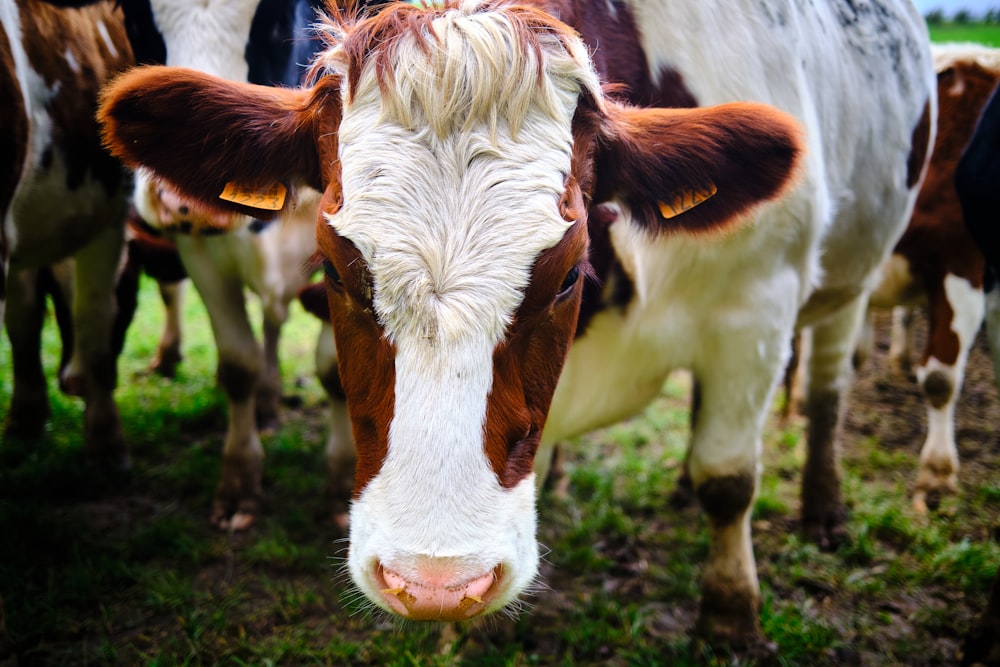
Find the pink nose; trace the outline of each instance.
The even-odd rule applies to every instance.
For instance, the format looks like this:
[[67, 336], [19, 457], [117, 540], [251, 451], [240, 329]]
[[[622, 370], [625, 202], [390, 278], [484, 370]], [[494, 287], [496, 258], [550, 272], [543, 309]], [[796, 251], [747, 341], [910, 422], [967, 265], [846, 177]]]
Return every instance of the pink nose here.
[[447, 569], [436, 571], [427, 571], [407, 578], [383, 566], [377, 568], [383, 586], [382, 595], [392, 610], [400, 615], [413, 620], [454, 621], [466, 620], [483, 612], [494, 597], [502, 574], [502, 566], [498, 566], [491, 571], [473, 579], [457, 579], [447, 573]]

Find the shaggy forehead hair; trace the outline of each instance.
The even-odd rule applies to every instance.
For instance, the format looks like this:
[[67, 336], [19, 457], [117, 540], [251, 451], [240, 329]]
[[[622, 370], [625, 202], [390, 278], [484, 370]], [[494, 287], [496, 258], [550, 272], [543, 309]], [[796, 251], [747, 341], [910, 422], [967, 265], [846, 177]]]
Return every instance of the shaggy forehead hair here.
[[582, 43], [573, 32], [546, 14], [530, 7], [466, 1], [436, 9], [422, 9], [400, 3], [353, 25], [339, 17], [326, 24], [331, 46], [316, 67], [344, 77], [343, 117], [339, 132], [344, 205], [330, 220], [336, 230], [356, 245], [370, 266], [374, 284], [376, 312], [390, 337], [413, 336], [422, 339], [457, 339], [476, 331], [495, 342], [502, 336], [528, 282], [533, 259], [560, 240], [570, 224], [560, 217], [557, 204], [570, 171], [573, 115], [581, 93], [600, 100], [599, 82]]

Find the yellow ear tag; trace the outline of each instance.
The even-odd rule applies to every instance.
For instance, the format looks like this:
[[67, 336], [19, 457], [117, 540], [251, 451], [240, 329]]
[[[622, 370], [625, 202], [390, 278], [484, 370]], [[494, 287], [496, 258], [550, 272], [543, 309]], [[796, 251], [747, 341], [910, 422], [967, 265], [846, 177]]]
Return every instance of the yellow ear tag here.
[[284, 204], [287, 190], [283, 184], [277, 184], [263, 190], [253, 190], [242, 187], [233, 182], [228, 182], [219, 198], [231, 202], [254, 208], [276, 211], [281, 209]]
[[697, 206], [713, 196], [717, 193], [717, 187], [712, 183], [708, 188], [700, 190], [690, 190], [681, 192], [676, 198], [669, 202], [658, 202], [659, 209], [663, 218], [668, 219], [675, 217]]

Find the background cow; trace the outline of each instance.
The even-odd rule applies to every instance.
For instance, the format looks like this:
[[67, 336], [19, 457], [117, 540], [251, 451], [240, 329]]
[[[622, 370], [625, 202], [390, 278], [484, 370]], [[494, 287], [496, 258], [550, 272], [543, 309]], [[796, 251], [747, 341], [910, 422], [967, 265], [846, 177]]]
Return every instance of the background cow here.
[[[169, 184], [141, 171], [137, 173], [133, 201], [144, 228], [144, 249], [150, 250], [150, 228], [175, 243], [184, 267], [206, 305], [219, 355], [218, 379], [228, 398], [229, 420], [224, 444], [222, 473], [211, 515], [212, 522], [224, 528], [244, 529], [252, 524], [259, 510], [263, 453], [258, 427], [275, 428], [279, 420], [281, 389], [278, 348], [280, 330], [288, 314], [288, 305], [309, 280], [309, 259], [316, 249], [313, 227], [318, 195], [304, 190], [291, 195], [279, 222], [267, 222], [267, 210], [244, 209], [242, 216], [216, 215], [178, 194]], [[128, 34], [139, 62], [189, 66], [228, 79], [268, 85], [296, 86], [319, 43], [310, 32], [320, 1], [246, 0], [206, 3], [199, 0], [182, 0], [161, 6], [148, 0], [124, 0], [122, 4]], [[335, 394], [331, 398], [331, 426], [325, 452], [335, 495], [347, 495], [343, 476], [352, 474], [354, 452], [343, 398]], [[176, 279], [159, 281], [167, 309], [166, 326], [154, 365], [179, 359], [181, 290]], [[263, 314], [263, 345], [258, 343], [246, 311], [246, 288], [260, 296]], [[326, 388], [337, 386], [335, 358], [319, 378]]]
[[[954, 183], [955, 169], [962, 151], [972, 135], [977, 120], [1000, 75], [1000, 50], [969, 44], [935, 45], [934, 49], [935, 67], [938, 73], [939, 123], [934, 152], [909, 225], [883, 270], [883, 281], [871, 296], [872, 307], [912, 306], [924, 301], [927, 307], [928, 333], [916, 376], [924, 394], [928, 413], [927, 437], [921, 449], [920, 466], [912, 501], [918, 510], [927, 511], [928, 495], [933, 503], [939, 493], [957, 489], [959, 462], [954, 423], [955, 405], [960, 394], [967, 357], [983, 320], [983, 257], [966, 228]], [[897, 329], [890, 358], [909, 359], [909, 333]], [[904, 369], [907, 363], [896, 363]]]
[[[1000, 209], [1000, 93], [995, 88], [984, 108], [974, 133], [961, 156], [955, 172], [955, 187], [959, 198], [965, 225], [985, 258], [986, 324], [997, 383], [1000, 387], [1000, 257], [1000, 225], [997, 220]], [[963, 648], [963, 665], [1000, 664], [1000, 569], [998, 569], [990, 593], [988, 603], [977, 625], [971, 629]]]
[[[924, 395], [927, 409], [927, 434], [921, 449], [920, 465], [913, 496], [914, 508], [923, 512], [942, 494], [957, 489], [959, 464], [954, 417], [969, 352], [983, 320], [983, 257], [966, 227], [954, 183], [955, 169], [962, 151], [971, 136], [980, 113], [1000, 75], [1000, 50], [976, 44], [948, 44], [932, 46], [938, 80], [939, 124], [932, 158], [908, 226], [882, 270], [880, 283], [870, 296], [870, 309], [893, 309], [889, 359], [893, 372], [904, 377], [909, 375], [913, 333], [912, 309], [918, 306], [926, 306], [928, 330], [916, 377]], [[873, 343], [872, 318], [867, 318], [855, 363], [863, 363]], [[802, 353], [808, 357], [808, 337]]]
[[[209, 207], [229, 208], [217, 195], [232, 180], [249, 189], [307, 184], [326, 188], [317, 233], [327, 278], [330, 310], [358, 448], [349, 558], [352, 579], [377, 606], [413, 618], [460, 619], [505, 607], [537, 573], [533, 464], [555, 440], [628, 416], [658, 393], [669, 370], [689, 366], [702, 389], [689, 463], [695, 490], [711, 522], [697, 632], [716, 641], [756, 645], [760, 596], [750, 536], [761, 429], [796, 326], [812, 326], [809, 459], [804, 476], [803, 521], [816, 538], [834, 539], [844, 520], [832, 443], [860, 316], [880, 266], [904, 229], [924, 170], [936, 115], [933, 73], [924, 22], [909, 3], [781, 4], [696, 2], [682, 8], [655, 2], [514, 5], [468, 2], [435, 8], [394, 4], [372, 19], [334, 18], [328, 29], [331, 48], [317, 61], [315, 86], [303, 91], [275, 91], [228, 83], [183, 69], [148, 70], [125, 77], [107, 95], [102, 113], [109, 142], [126, 161], [152, 170]], [[738, 104], [704, 109], [645, 109], [628, 105], [709, 105], [753, 98], [781, 106], [804, 123], [802, 136], [786, 115], [761, 105]], [[782, 196], [797, 174], [801, 184], [779, 203], [753, 215], [757, 204]], [[601, 81], [621, 84], [606, 93]]]
[[41, 2], [4, 0], [0, 5], [3, 48], [0, 65], [3, 141], [11, 158], [0, 175], [0, 211], [4, 217], [0, 235], [0, 315], [11, 341], [15, 383], [6, 432], [10, 435], [32, 435], [41, 431], [50, 407], [40, 359], [40, 321], [45, 295], [38, 290], [37, 271], [73, 256], [76, 266], [72, 312], [75, 355], [82, 363], [82, 386], [79, 390], [86, 399], [85, 444], [88, 457], [127, 466], [128, 454], [112, 394], [116, 381], [115, 358], [111, 350], [111, 329], [115, 311], [114, 280], [123, 246], [124, 219], [127, 208], [127, 180], [120, 164], [102, 149], [94, 115], [100, 85], [133, 61], [120, 16], [108, 2], [83, 9], [58, 9]]

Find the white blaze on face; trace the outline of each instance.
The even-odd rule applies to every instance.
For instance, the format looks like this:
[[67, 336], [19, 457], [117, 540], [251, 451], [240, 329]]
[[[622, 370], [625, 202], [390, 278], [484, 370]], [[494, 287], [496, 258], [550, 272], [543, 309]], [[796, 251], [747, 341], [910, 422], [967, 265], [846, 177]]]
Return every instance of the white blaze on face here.
[[[373, 278], [373, 311], [395, 349], [395, 402], [386, 460], [352, 507], [349, 565], [355, 582], [374, 600], [380, 600], [375, 571], [379, 564], [412, 581], [426, 575], [428, 559], [451, 559], [450, 581], [472, 580], [503, 564], [505, 590], [490, 608], [502, 606], [534, 578], [537, 568], [533, 475], [511, 489], [503, 489], [484, 452], [484, 427], [493, 374], [493, 354], [523, 297], [534, 262], [542, 251], [555, 245], [570, 227], [557, 210], [571, 158], [571, 123], [581, 82], [591, 82], [589, 64], [577, 66], [572, 79], [562, 54], [562, 79], [550, 74], [540, 88], [532, 61], [523, 63], [527, 72], [493, 71], [483, 64], [500, 31], [495, 17], [450, 15], [434, 26], [443, 39], [436, 63], [406, 41], [399, 49], [392, 92], [382, 97], [369, 65], [345, 107], [339, 134], [344, 201], [341, 210], [328, 218], [335, 231], [357, 246]], [[460, 47], [464, 63], [443, 65], [445, 52]], [[478, 122], [470, 111], [486, 100], [492, 105]], [[435, 71], [457, 79], [447, 83], [428, 75]], [[469, 39], [462, 48], [449, 39]], [[511, 62], [501, 54], [493, 63]]]

